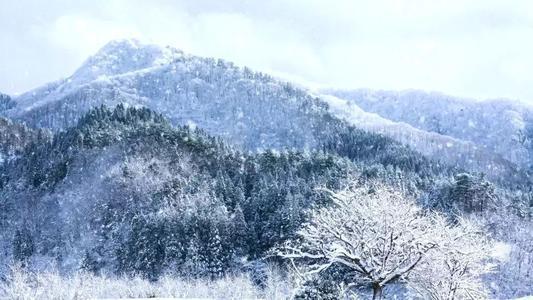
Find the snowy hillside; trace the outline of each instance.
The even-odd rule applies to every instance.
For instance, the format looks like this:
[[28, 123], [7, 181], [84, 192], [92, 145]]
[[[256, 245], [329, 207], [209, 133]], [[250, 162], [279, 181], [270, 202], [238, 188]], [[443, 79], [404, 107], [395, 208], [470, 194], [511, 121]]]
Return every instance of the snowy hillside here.
[[[110, 106], [122, 103], [132, 106], [145, 106], [162, 113], [175, 124], [198, 125], [210, 133], [222, 136], [235, 143], [250, 149], [285, 146], [303, 148], [313, 147], [315, 142], [305, 123], [306, 114], [321, 109], [318, 102], [303, 91], [295, 89], [289, 85], [273, 80], [270, 76], [239, 68], [225, 61], [186, 55], [177, 50], [149, 45], [139, 45], [136, 41], [125, 40], [110, 43], [88, 61], [70, 77], [26, 93], [16, 98], [17, 106], [4, 114], [11, 118], [35, 126], [62, 129], [74, 124], [78, 118], [91, 108], [104, 104]], [[294, 124], [295, 131], [285, 132], [281, 124]]]
[[330, 95], [321, 95], [320, 98], [328, 103], [332, 113], [339, 117], [360, 128], [373, 132], [379, 133], [390, 137], [397, 141], [410, 146], [429, 157], [439, 160], [444, 160], [448, 162], [462, 166], [468, 169], [480, 171], [499, 176], [517, 167], [513, 163], [503, 158], [503, 156], [481, 147], [470, 141], [463, 140], [450, 136], [418, 128], [400, 120], [396, 121], [392, 121], [376, 113], [367, 112], [362, 109], [356, 104], [349, 100], [343, 99]]
[[317, 147], [321, 141], [319, 137], [329, 133], [313, 119], [332, 113], [359, 128], [386, 135], [432, 158], [493, 175], [514, 174], [516, 166], [487, 148], [452, 135], [446, 135], [430, 132], [425, 128], [418, 128], [409, 122], [365, 112], [367, 108], [329, 96], [317, 96], [307, 91], [274, 79], [268, 75], [241, 68], [225, 61], [187, 55], [173, 48], [142, 44], [134, 40], [122, 40], [111, 42], [90, 58], [69, 78], [55, 82], [16, 97], [16, 107], [6, 110], [4, 115], [15, 120], [24, 122], [31, 126], [51, 128], [57, 130], [72, 126], [78, 118], [91, 108], [102, 105], [112, 106], [122, 103], [131, 106], [145, 106], [163, 114], [174, 124], [185, 124], [197, 126], [232, 143], [251, 150], [286, 147], [290, 148], [309, 149]]
[[[190, 290], [242, 292], [233, 286], [249, 287], [244, 294], [227, 298], [270, 298], [269, 286], [286, 286], [278, 289], [286, 296], [293, 283], [299, 299], [340, 299], [344, 292], [404, 297], [407, 291], [418, 299], [447, 298], [434, 293], [457, 293], [455, 298], [507, 298], [531, 295], [533, 287], [522, 279], [533, 274], [532, 183], [524, 167], [531, 158], [533, 127], [529, 126], [532, 110], [526, 106], [499, 101], [474, 103], [418, 92], [395, 93], [362, 91], [316, 93], [225, 61], [189, 55], [173, 48], [142, 44], [131, 39], [108, 43], [70, 76], [13, 98], [0, 94], [0, 295], [12, 299], [23, 287], [28, 293], [43, 290], [78, 292], [79, 282], [86, 282], [84, 295], [114, 297], [144, 297], [194, 295], [210, 297]], [[494, 243], [506, 246], [503, 258], [493, 257]], [[133, 283], [139, 290], [126, 295], [119, 288]], [[166, 295], [162, 290], [182, 282], [189, 283]], [[292, 269], [297, 267], [307, 274], [293, 279]], [[275, 281], [274, 267], [282, 271]]]
[[83, 86], [95, 81], [98, 82], [106, 81], [107, 78], [132, 72], [153, 68], [167, 64], [182, 56], [181, 52], [172, 48], [141, 44], [135, 40], [119, 40], [112, 41], [106, 45], [97, 53], [86, 60], [81, 67], [77, 70], [69, 78], [53, 82], [24, 94], [16, 98], [19, 107], [27, 111], [52, 103], [74, 92]]
[[533, 107], [523, 103], [503, 99], [478, 102], [470, 99], [462, 99], [441, 94], [412, 90], [396, 92], [392, 91], [375, 91], [363, 89], [351, 91], [335, 90], [325, 92], [347, 100], [368, 112], [375, 113], [386, 119], [409, 124], [416, 128], [438, 134], [473, 143], [479, 148], [500, 154], [508, 160], [521, 165], [530, 164], [532, 158]]
[[262, 257], [272, 247], [292, 234], [300, 224], [306, 207], [324, 199], [317, 186], [337, 187], [354, 166], [345, 159], [319, 153], [275, 153], [268, 151], [260, 154], [244, 155], [198, 129], [171, 126], [162, 116], [147, 109], [125, 108], [120, 105], [112, 111], [105, 108], [93, 109], [73, 127], [54, 136], [53, 140], [31, 144], [19, 158], [0, 165], [0, 274], [11, 258], [32, 257], [34, 265], [57, 264], [61, 270], [76, 271], [82, 265], [94, 271], [104, 270], [108, 273], [134, 272], [156, 278], [167, 271], [179, 272], [186, 276], [207, 276], [218, 277], [228, 270], [242, 269], [247, 258]]

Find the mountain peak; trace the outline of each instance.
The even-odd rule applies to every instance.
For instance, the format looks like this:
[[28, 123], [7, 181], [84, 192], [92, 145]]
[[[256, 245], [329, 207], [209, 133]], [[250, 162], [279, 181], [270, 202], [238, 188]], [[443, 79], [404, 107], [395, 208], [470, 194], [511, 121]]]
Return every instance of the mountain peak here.
[[83, 64], [69, 79], [78, 83], [88, 82], [103, 77], [116, 75], [148, 68], [155, 67], [170, 63], [184, 54], [181, 51], [174, 48], [142, 43], [141, 41], [134, 39], [121, 39], [110, 41], [105, 45], [94, 55], [88, 58]]
[[101, 51], [107, 51], [115, 49], [126, 48], [139, 48], [143, 46], [143, 44], [140, 40], [133, 38], [126, 38], [122, 39], [118, 39], [112, 40], [106, 43], [100, 50]]

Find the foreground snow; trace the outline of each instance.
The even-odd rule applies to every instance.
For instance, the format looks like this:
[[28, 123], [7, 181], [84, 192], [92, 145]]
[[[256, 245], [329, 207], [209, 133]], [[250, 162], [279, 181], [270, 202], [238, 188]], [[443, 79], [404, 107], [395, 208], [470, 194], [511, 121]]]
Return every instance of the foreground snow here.
[[197, 279], [183, 279], [170, 276], [165, 276], [156, 282], [152, 282], [138, 277], [130, 278], [116, 278], [95, 276], [87, 273], [80, 273], [67, 277], [51, 272], [34, 274], [15, 269], [5, 281], [0, 281], [0, 299], [23, 299], [27, 300], [36, 299], [60, 299], [64, 300], [75, 299], [285, 299], [291, 290], [290, 286], [273, 272], [264, 289], [260, 289], [254, 285], [248, 277], [243, 275], [229, 276], [217, 280]]

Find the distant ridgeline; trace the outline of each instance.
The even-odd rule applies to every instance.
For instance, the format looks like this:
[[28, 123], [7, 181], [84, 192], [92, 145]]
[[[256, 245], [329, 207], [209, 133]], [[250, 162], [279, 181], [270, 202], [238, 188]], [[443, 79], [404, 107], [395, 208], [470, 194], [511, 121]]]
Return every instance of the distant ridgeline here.
[[398, 91], [390, 91], [359, 89], [357, 90], [327, 90], [322, 92], [339, 97], [348, 108], [353, 107], [392, 122], [374, 125], [380, 131], [396, 140], [400, 140], [427, 155], [435, 153], [439, 159], [450, 161], [456, 160], [459, 165], [485, 172], [491, 180], [516, 175], [516, 182], [521, 182], [520, 176], [533, 172], [533, 106], [516, 100], [498, 99], [479, 101], [449, 96], [439, 93], [414, 90]]
[[[0, 115], [29, 126], [60, 131], [75, 125], [82, 116], [91, 109], [103, 105], [113, 107], [121, 103], [127, 106], [146, 107], [163, 115], [171, 124], [196, 126], [244, 151], [262, 151], [267, 149], [326, 150], [357, 160], [363, 159], [369, 164], [373, 161], [413, 171], [423, 179], [433, 173], [453, 174], [445, 164], [485, 173], [489, 180], [508, 186], [528, 186], [531, 182], [526, 169], [491, 153], [464, 148], [477, 146], [456, 141], [457, 145], [451, 148], [450, 138], [442, 139], [426, 134], [419, 134], [406, 127], [378, 127], [381, 135], [369, 134], [360, 128], [367, 128], [341, 120], [331, 109], [331, 103], [289, 83], [278, 80], [267, 74], [239, 67], [230, 62], [218, 59], [197, 57], [172, 48], [147, 45], [132, 40], [112, 41], [90, 58], [70, 77], [46, 85], [15, 97]], [[418, 153], [434, 153], [430, 161]], [[398, 129], [402, 134], [387, 133], [387, 129]], [[379, 119], [387, 124], [392, 121]], [[424, 152], [425, 147], [433, 150]]]
[[[409, 193], [420, 194], [424, 190], [433, 190], [423, 198], [427, 205], [446, 210], [482, 211], [498, 200], [499, 194], [495, 187], [481, 178], [468, 175], [451, 180], [452, 170], [433, 163], [413, 151], [379, 135], [367, 133], [348, 126], [335, 126], [336, 121], [324, 119], [325, 124], [331, 124], [320, 151], [266, 151], [254, 154], [240, 151], [198, 129], [174, 127], [161, 115], [145, 108], [128, 108], [120, 105], [113, 109], [102, 107], [90, 110], [75, 126], [58, 133], [51, 139], [38, 139], [26, 146], [17, 158], [0, 164], [0, 244], [4, 262], [13, 259], [35, 266], [57, 263], [64, 270], [84, 269], [96, 272], [139, 273], [154, 279], [166, 270], [186, 275], [218, 277], [228, 271], [246, 267], [243, 258], [247, 257], [249, 262], [262, 257], [273, 246], [289, 238], [305, 219], [305, 208], [325, 204], [329, 200], [316, 188], [325, 186], [334, 189], [342, 187], [346, 179], [356, 175], [362, 180], [372, 179], [387, 182]], [[447, 184], [430, 189], [436, 180], [445, 180]], [[482, 203], [477, 199], [486, 199], [487, 194], [491, 199]]]

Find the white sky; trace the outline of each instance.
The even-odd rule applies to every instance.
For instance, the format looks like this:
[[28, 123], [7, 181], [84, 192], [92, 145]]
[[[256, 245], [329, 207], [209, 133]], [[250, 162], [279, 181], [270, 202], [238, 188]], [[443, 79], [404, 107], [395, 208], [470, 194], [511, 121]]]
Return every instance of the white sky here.
[[533, 102], [533, 0], [374, 0], [370, 1], [342, 0], [192, 0], [188, 1], [172, 0], [0, 0], [0, 92], [19, 93], [47, 82], [68, 76], [90, 55], [111, 39], [133, 37], [149, 42], [174, 46], [192, 54], [224, 58], [255, 69], [274, 73], [296, 81], [319, 86], [351, 88], [402, 89], [412, 88], [439, 91], [454, 95], [479, 98], [509, 97]]

